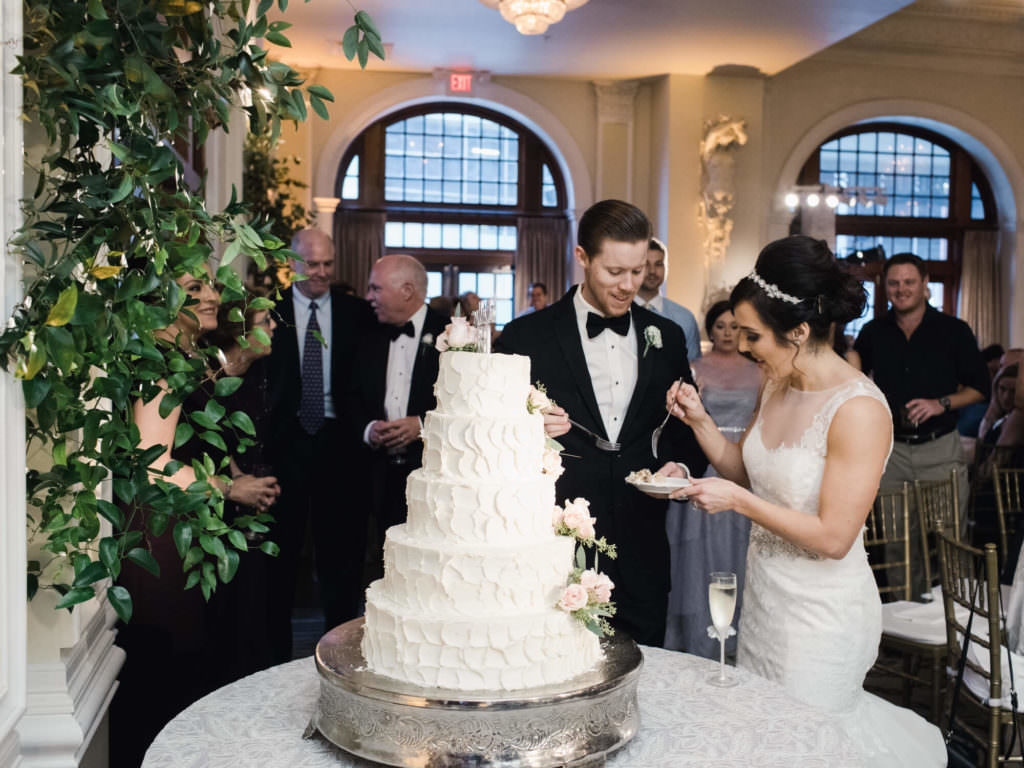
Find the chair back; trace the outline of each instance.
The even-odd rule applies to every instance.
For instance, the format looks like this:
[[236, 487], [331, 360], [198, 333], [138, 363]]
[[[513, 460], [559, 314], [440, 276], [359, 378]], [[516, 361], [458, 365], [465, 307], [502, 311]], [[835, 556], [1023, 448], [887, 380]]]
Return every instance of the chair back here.
[[994, 478], [997, 518], [999, 530], [1000, 555], [1002, 563], [1006, 561], [1020, 515], [1024, 512], [1024, 501], [1022, 501], [1022, 487], [1024, 487], [1024, 469], [1015, 469], [995, 467], [994, 472]]
[[[995, 543], [987, 543], [982, 551], [961, 542], [948, 528], [937, 535], [949, 665], [955, 670], [959, 665], [963, 642], [972, 642], [988, 651], [988, 668], [971, 660], [969, 655], [965, 661], [965, 669], [971, 669], [987, 681], [989, 690], [989, 701], [1002, 699], [1001, 656], [1005, 639], [1000, 625], [998, 552]], [[970, 699], [980, 706], [981, 711], [989, 712], [998, 718], [998, 708], [989, 708], [988, 701], [982, 702], [972, 699], [965, 686], [962, 686], [959, 701]], [[984, 746], [988, 737], [966, 723], [958, 717], [956, 721]], [[970, 608], [975, 594], [974, 615], [969, 641], [965, 638]], [[957, 607], [962, 609], [957, 617]]]
[[956, 468], [951, 470], [949, 479], [937, 481], [914, 481], [914, 494], [917, 513], [919, 517], [921, 542], [920, 542], [924, 573], [927, 586], [931, 589], [937, 579], [939, 567], [937, 549], [937, 533], [949, 528], [958, 541], [960, 536], [959, 484]]
[[877, 562], [872, 560], [871, 565], [882, 601], [911, 600], [909, 519], [910, 509], [910, 496], [909, 483], [903, 482], [901, 489], [879, 492], [865, 522], [864, 544], [869, 554], [882, 553]]

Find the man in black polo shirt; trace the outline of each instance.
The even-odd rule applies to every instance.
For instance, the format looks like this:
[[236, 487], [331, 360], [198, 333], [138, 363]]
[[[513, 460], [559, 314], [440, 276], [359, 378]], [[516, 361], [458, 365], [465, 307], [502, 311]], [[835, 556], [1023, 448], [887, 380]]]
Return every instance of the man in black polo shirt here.
[[[854, 345], [861, 358], [863, 371], [872, 376], [887, 398], [894, 420], [894, 449], [882, 479], [882, 488], [898, 487], [903, 481], [947, 479], [953, 467], [958, 471], [961, 521], [966, 517], [968, 491], [967, 474], [957, 426], [957, 410], [988, 398], [990, 384], [986, 367], [974, 335], [967, 323], [932, 308], [927, 302], [927, 264], [914, 254], [903, 253], [892, 256], [885, 264], [883, 279], [891, 310], [886, 316], [866, 323]], [[912, 578], [915, 596], [926, 591], [919, 559], [912, 558]], [[919, 539], [917, 516], [911, 515], [911, 542]]]

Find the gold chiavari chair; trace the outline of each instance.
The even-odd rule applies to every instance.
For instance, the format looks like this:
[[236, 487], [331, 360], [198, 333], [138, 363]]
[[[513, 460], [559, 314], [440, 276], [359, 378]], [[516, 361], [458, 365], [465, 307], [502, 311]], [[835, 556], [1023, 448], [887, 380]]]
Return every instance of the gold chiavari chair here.
[[[962, 641], [974, 644], [974, 652], [969, 652], [965, 660], [965, 675], [954, 714], [955, 725], [979, 745], [986, 755], [984, 766], [994, 768], [1006, 762], [1021, 763], [1020, 755], [1005, 760], [1001, 754], [1004, 732], [1013, 723], [1013, 711], [1004, 703], [1003, 656], [1007, 651], [1005, 633], [1000, 621], [998, 553], [995, 544], [989, 543], [981, 550], [962, 543], [949, 530], [938, 533], [938, 546], [948, 654], [953, 666], [957, 666], [961, 657]], [[969, 639], [965, 637], [972, 601], [974, 605], [974, 616]], [[1015, 668], [1014, 675], [1024, 672]]]
[[[940, 531], [950, 528], [958, 541], [962, 535], [959, 502], [959, 479], [956, 469], [952, 469], [948, 480], [914, 482], [914, 495], [920, 524], [921, 550], [926, 589], [930, 590], [938, 583], [938, 573], [937, 537]], [[932, 593], [920, 596], [924, 599], [931, 599]]]
[[997, 519], [999, 531], [999, 543], [1000, 563], [1006, 563], [1009, 553], [1009, 547], [1013, 542], [1017, 524], [1024, 511], [1024, 496], [1021, 491], [1024, 487], [1024, 469], [1016, 469], [995, 467], [994, 478]]
[[913, 685], [925, 686], [930, 693], [931, 720], [937, 724], [941, 715], [942, 686], [946, 654], [946, 643], [941, 606], [938, 602], [924, 603], [911, 601], [910, 558], [917, 548], [912, 546], [909, 533], [910, 487], [905, 482], [901, 489], [879, 493], [866, 522], [864, 541], [866, 547], [886, 554], [879, 562], [872, 562], [871, 566], [879, 583], [879, 591], [883, 601], [880, 654], [874, 670], [903, 680], [904, 704], [909, 705]]

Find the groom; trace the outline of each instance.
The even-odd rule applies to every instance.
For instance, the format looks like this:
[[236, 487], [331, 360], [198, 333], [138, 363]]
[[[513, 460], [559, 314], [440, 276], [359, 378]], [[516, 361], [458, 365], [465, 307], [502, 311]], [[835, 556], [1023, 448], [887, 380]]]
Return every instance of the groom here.
[[618, 547], [618, 559], [601, 558], [600, 567], [614, 582], [617, 613], [613, 623], [643, 645], [663, 645], [670, 578], [665, 519], [667, 502], [646, 496], [623, 480], [633, 470], [658, 468], [667, 458], [685, 462], [696, 477], [703, 474], [707, 461], [689, 428], [674, 418], [667, 423], [659, 443], [659, 461], [651, 453], [651, 435], [665, 417], [665, 393], [679, 377], [692, 384], [683, 333], [677, 324], [632, 303], [645, 276], [650, 225], [644, 213], [629, 203], [606, 199], [589, 208], [580, 219], [575, 257], [584, 272], [583, 281], [552, 306], [509, 322], [498, 341], [499, 351], [530, 356], [532, 380], [545, 385], [548, 394], [573, 421], [621, 447], [614, 451], [599, 450], [593, 437], [568, 424], [565, 415], [546, 417], [547, 432], [564, 446], [564, 473], [555, 486], [559, 502], [578, 497], [589, 499], [598, 534]]

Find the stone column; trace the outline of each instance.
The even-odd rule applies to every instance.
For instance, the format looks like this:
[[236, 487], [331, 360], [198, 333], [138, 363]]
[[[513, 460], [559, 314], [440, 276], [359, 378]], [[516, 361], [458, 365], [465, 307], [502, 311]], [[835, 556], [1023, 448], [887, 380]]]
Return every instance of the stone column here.
[[340, 202], [340, 198], [332, 197], [314, 197], [313, 200], [317, 216], [316, 221], [316, 228], [325, 233], [333, 239], [334, 235], [334, 231], [333, 222], [335, 213]]

